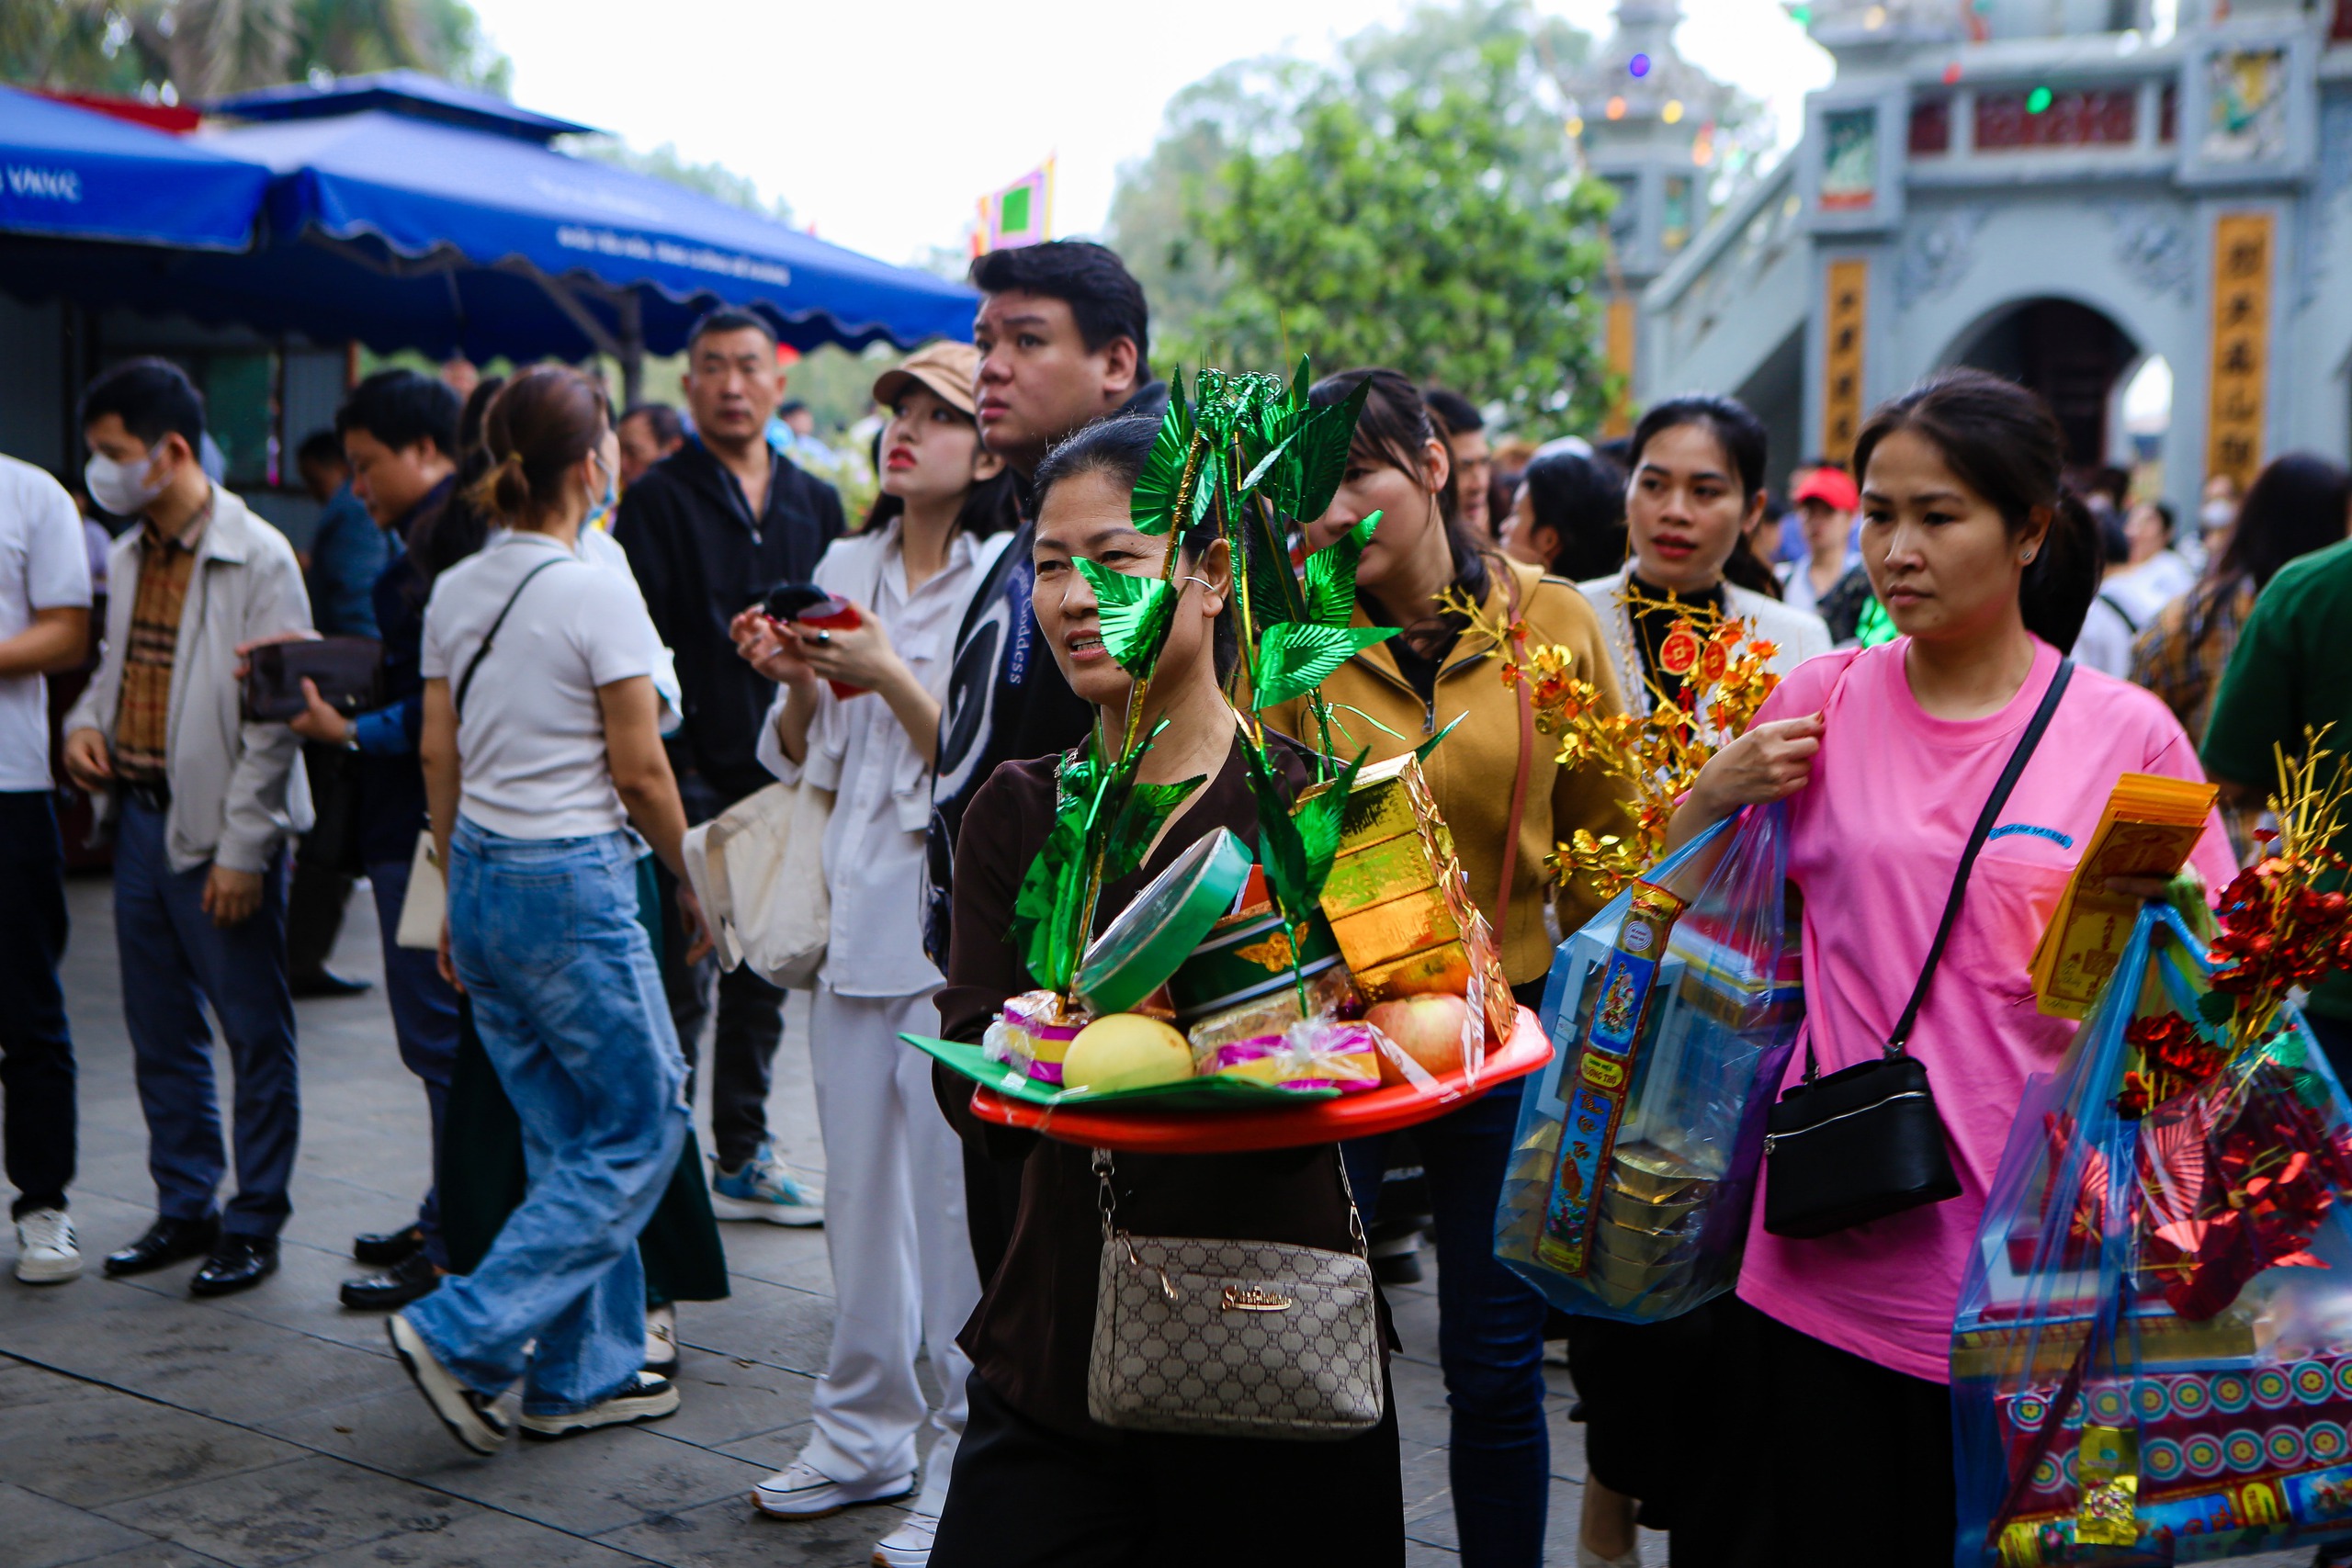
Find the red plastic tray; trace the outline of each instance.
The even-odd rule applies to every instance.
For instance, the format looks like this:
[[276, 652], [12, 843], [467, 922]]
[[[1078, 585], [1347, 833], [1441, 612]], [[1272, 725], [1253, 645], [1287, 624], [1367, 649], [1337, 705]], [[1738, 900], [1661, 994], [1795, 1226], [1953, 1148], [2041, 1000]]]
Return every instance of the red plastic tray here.
[[1464, 1090], [1460, 1072], [1440, 1077], [1436, 1093], [1401, 1085], [1283, 1108], [1217, 1112], [1153, 1112], [1041, 1107], [1006, 1099], [976, 1086], [970, 1109], [981, 1121], [1042, 1134], [1058, 1141], [1136, 1153], [1187, 1154], [1233, 1153], [1326, 1143], [1398, 1130], [1448, 1113], [1497, 1085], [1533, 1073], [1553, 1059], [1553, 1046], [1534, 1013], [1522, 1006], [1511, 1037], [1487, 1056], [1476, 1087]]

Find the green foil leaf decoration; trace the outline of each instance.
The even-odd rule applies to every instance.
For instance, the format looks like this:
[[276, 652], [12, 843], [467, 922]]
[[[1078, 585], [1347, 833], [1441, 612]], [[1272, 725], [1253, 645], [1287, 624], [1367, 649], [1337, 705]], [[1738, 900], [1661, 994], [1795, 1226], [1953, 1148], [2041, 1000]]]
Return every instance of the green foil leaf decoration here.
[[1308, 557], [1306, 563], [1306, 619], [1326, 627], [1345, 627], [1352, 621], [1357, 597], [1356, 573], [1362, 554], [1371, 540], [1384, 514], [1376, 510], [1329, 546]]
[[1278, 705], [1311, 692], [1355, 654], [1398, 634], [1401, 628], [1334, 626], [1313, 624], [1283, 623], [1266, 627], [1260, 638], [1257, 659], [1252, 670], [1252, 704], [1258, 710]]
[[1260, 857], [1272, 901], [1292, 930], [1306, 924], [1319, 910], [1320, 894], [1329, 878], [1340, 842], [1341, 817], [1354, 779], [1369, 753], [1361, 751], [1330, 784], [1293, 810], [1269, 761], [1254, 748], [1245, 748], [1248, 779], [1256, 804], [1260, 829]]
[[1148, 535], [1159, 536], [1169, 532], [1187, 462], [1193, 446], [1195, 419], [1185, 400], [1180, 374], [1171, 376], [1170, 400], [1159, 431], [1133, 491], [1130, 513], [1135, 527]]
[[1157, 734], [1143, 737], [1129, 755], [1106, 770], [1101, 763], [1093, 739], [1077, 758], [1065, 757], [1057, 772], [1056, 822], [1017, 890], [1009, 932], [1036, 985], [1067, 994], [1091, 933], [1083, 931], [1089, 869], [1101, 858], [1102, 881], [1113, 881], [1139, 870], [1168, 816], [1204, 780], [1198, 777], [1174, 784], [1139, 784], [1136, 775]]
[[1139, 677], [1154, 666], [1173, 620], [1177, 592], [1160, 578], [1125, 574], [1080, 557], [1074, 563], [1097, 597], [1099, 622], [1105, 648], [1128, 674]]
[[1327, 512], [1345, 474], [1348, 455], [1355, 428], [1370, 389], [1370, 380], [1359, 384], [1343, 401], [1306, 414], [1295, 435], [1289, 438], [1284, 461], [1269, 476], [1263, 492], [1286, 514], [1303, 523], [1314, 521]]

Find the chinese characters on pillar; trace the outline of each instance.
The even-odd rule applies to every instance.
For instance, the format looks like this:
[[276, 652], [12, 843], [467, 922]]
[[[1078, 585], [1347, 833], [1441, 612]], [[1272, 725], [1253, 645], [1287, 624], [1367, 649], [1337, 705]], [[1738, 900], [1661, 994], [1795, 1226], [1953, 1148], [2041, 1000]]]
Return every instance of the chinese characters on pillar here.
[[2268, 213], [2232, 213], [2220, 217], [2215, 228], [2212, 339], [2206, 473], [2229, 475], [2244, 491], [2263, 461], [2274, 220]]
[[1863, 355], [1868, 263], [1860, 257], [1831, 261], [1828, 268], [1824, 392], [1823, 452], [1833, 458], [1847, 460], [1858, 433], [1863, 400]]
[[1614, 439], [1630, 434], [1633, 429], [1633, 384], [1636, 343], [1635, 300], [1622, 289], [1610, 299], [1605, 318], [1604, 351], [1606, 368], [1611, 382], [1611, 402], [1602, 430], [1604, 439]]

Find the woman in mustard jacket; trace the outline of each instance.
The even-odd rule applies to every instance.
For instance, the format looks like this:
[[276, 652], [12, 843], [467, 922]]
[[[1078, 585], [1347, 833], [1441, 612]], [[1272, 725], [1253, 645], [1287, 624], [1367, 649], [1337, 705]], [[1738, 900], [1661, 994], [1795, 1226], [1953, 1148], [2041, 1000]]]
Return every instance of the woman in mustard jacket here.
[[[1489, 622], [1523, 622], [1529, 645], [1563, 644], [1613, 712], [1621, 698], [1597, 617], [1573, 584], [1483, 549], [1458, 521], [1448, 455], [1413, 384], [1393, 369], [1354, 370], [1329, 377], [1313, 388], [1313, 401], [1328, 407], [1371, 381], [1344, 481], [1328, 513], [1307, 529], [1306, 548], [1321, 548], [1376, 510], [1383, 515], [1359, 563], [1357, 623], [1406, 628], [1342, 665], [1322, 686], [1346, 731], [1334, 747], [1380, 761], [1410, 750], [1461, 718], [1422, 768], [1452, 833], [1474, 898], [1497, 931], [1504, 971], [1522, 1004], [1537, 1006], [1554, 947], [1545, 908], [1572, 931], [1598, 908], [1589, 892], [1555, 890], [1543, 857], [1577, 829], [1621, 832], [1628, 824], [1614, 784], [1597, 772], [1561, 769], [1555, 739], [1536, 734], [1518, 689], [1503, 684], [1497, 643], [1442, 607], [1451, 588], [1479, 603]], [[1414, 1131], [1430, 1187], [1440, 1260], [1440, 1355], [1452, 1408], [1451, 1476], [1463, 1557], [1468, 1568], [1540, 1562], [1550, 1475], [1542, 1355], [1546, 1303], [1492, 1257], [1491, 1226], [1521, 1100], [1515, 1081]], [[1344, 1145], [1353, 1186], [1371, 1223], [1385, 1160], [1383, 1137]], [[1316, 734], [1303, 698], [1269, 711], [1276, 727], [1295, 737]]]

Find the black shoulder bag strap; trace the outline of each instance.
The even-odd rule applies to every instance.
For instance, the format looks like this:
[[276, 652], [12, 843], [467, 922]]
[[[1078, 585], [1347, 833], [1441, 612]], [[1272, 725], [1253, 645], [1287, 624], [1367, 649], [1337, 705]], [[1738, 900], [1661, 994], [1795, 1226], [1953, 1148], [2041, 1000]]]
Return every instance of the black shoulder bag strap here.
[[454, 694], [452, 704], [453, 715], [461, 716], [464, 703], [480, 666], [492, 649], [496, 636], [531, 581], [549, 568], [566, 563], [567, 558], [542, 561], [524, 576], [492, 623], [481, 644], [468, 661]]
[[[1913, 993], [1885, 1045], [1883, 1055], [1890, 1059], [1904, 1055], [1911, 1032], [1923, 1008], [1942, 955], [1962, 908], [1972, 870], [2001, 812], [2044, 734], [2069, 683], [2075, 667], [2071, 659], [2062, 659], [2036, 711], [2018, 742], [1973, 827], [1956, 870], [1941, 918]], [[1805, 1081], [1810, 1082], [1817, 1076], [1817, 1064], [1808, 1033]]]

